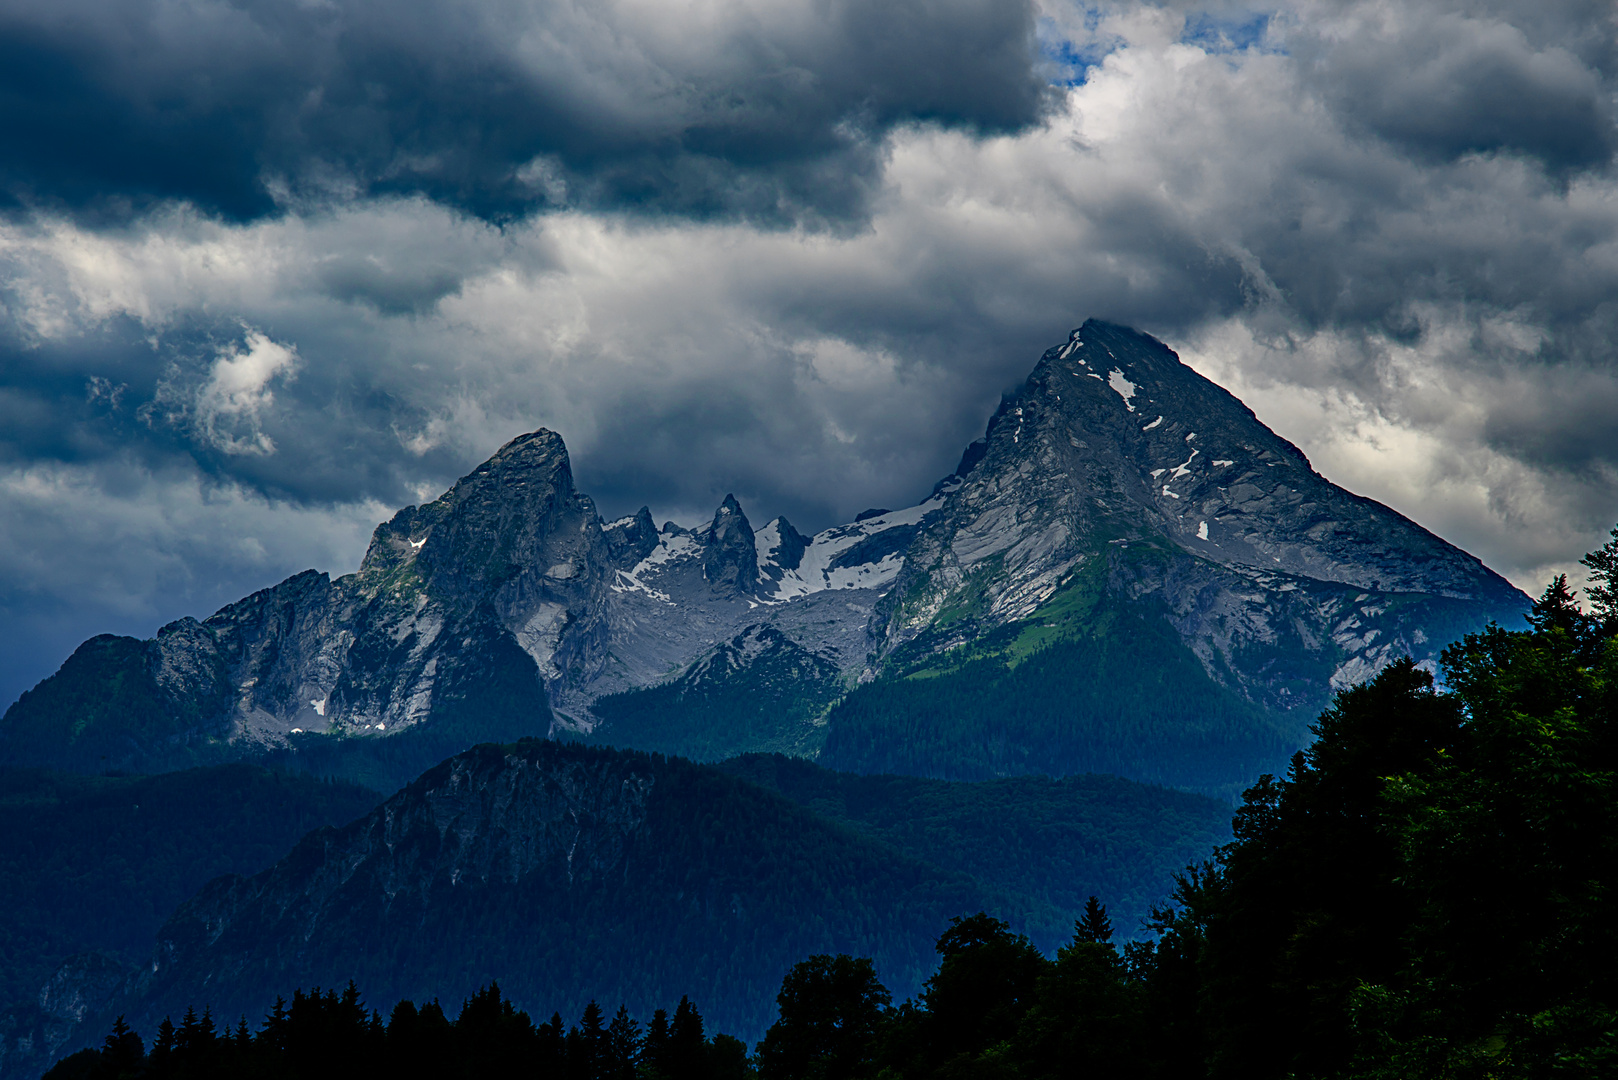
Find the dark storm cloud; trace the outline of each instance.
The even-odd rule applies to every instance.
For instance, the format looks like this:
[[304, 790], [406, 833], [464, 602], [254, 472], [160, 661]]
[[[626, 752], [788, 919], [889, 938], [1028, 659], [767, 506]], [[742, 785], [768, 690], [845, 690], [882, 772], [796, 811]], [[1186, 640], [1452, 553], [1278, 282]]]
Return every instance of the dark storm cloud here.
[[1580, 40], [1535, 42], [1521, 27], [1471, 13], [1402, 5], [1356, 26], [1351, 33], [1324, 40], [1302, 32], [1288, 41], [1325, 97], [1354, 127], [1394, 143], [1408, 153], [1430, 160], [1450, 160], [1471, 153], [1515, 153], [1535, 158], [1556, 173], [1606, 165], [1618, 143], [1611, 89], [1597, 66], [1605, 56], [1581, 57]]
[[165, 199], [182, 199], [241, 221], [267, 214], [291, 199], [420, 192], [483, 217], [504, 218], [556, 203], [774, 221], [840, 222], [859, 217], [880, 171], [882, 137], [896, 125], [924, 121], [988, 132], [1016, 130], [1039, 119], [1049, 93], [1032, 70], [1033, 17], [1028, 3], [993, 0], [836, 0], [822, 4], [639, 5], [552, 0], [470, 3], [442, 0], [166, 4], [148, 0], [110, 6], [90, 0], [11, 0], [0, 12], [0, 124], [7, 141], [0, 177], [14, 201], [112, 215]]

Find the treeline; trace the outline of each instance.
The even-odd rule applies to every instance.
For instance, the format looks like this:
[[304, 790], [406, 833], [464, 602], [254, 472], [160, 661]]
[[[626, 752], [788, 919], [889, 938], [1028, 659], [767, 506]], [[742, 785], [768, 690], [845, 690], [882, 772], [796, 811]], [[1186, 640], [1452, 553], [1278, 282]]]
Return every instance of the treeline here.
[[724, 1034], [706, 1038], [703, 1018], [688, 999], [682, 998], [672, 1016], [659, 1008], [644, 1027], [621, 1006], [610, 1020], [592, 1000], [577, 1023], [566, 1028], [560, 1013], [538, 1024], [504, 997], [497, 983], [472, 994], [452, 1021], [436, 1000], [419, 1007], [407, 999], [394, 1007], [387, 1019], [366, 1007], [352, 982], [344, 991], [296, 991], [290, 1005], [280, 999], [255, 1034], [242, 1016], [234, 1028], [221, 1029], [208, 1012], [188, 1011], [179, 1027], [164, 1019], [150, 1047], [119, 1018], [99, 1049], [87, 1049], [65, 1058], [46, 1074], [46, 1080], [201, 1080], [221, 1077], [272, 1080], [348, 1080], [362, 1076], [454, 1078], [535, 1077], [557, 1080], [743, 1080], [751, 1074], [745, 1043]]

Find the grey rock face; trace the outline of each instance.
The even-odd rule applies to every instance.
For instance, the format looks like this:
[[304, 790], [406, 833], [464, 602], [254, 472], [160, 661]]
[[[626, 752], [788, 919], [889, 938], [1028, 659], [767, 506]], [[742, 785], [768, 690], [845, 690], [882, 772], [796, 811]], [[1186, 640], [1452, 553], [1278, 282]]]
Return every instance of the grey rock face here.
[[734, 495], [727, 494], [718, 510], [704, 539], [703, 554], [703, 575], [716, 590], [736, 594], [753, 594], [758, 588], [758, 562], [754, 533]]
[[41, 989], [36, 1002], [14, 1008], [0, 1016], [0, 1077], [38, 1077], [83, 1038], [79, 1026], [87, 1015], [96, 1017], [129, 975], [124, 966], [99, 953], [81, 953], [66, 960]]
[[[1492, 618], [1511, 619], [1527, 599], [1479, 562], [1389, 509], [1332, 485], [1231, 395], [1192, 371], [1159, 341], [1093, 320], [1049, 351], [924, 502], [803, 537], [782, 517], [755, 531], [732, 495], [702, 529], [654, 528], [648, 509], [607, 525], [574, 483], [562, 438], [546, 430], [518, 437], [429, 505], [405, 508], [377, 529], [359, 572], [334, 580], [310, 570], [198, 620], [172, 623], [146, 648], [151, 675], [177, 715], [196, 716], [195, 738], [224, 740], [245, 755], [317, 733], [376, 739], [431, 726], [479, 686], [499, 683], [502, 702], [534, 692], [533, 732], [562, 728], [590, 730], [596, 697], [674, 679], [748, 627], [769, 627], [838, 669], [846, 684], [879, 676], [897, 657], [946, 651], [1009, 625], [1029, 622], [1080, 586], [1151, 607], [1166, 618], [1216, 681], [1271, 709], [1317, 708], [1331, 689], [1368, 676], [1404, 651], [1430, 663], [1444, 643]], [[498, 677], [489, 666], [504, 648]]]
[[812, 541], [798, 532], [785, 517], [781, 515], [771, 523], [773, 544], [760, 559], [768, 562], [767, 570], [773, 574], [769, 579], [777, 584], [783, 572], [799, 569], [805, 552]]
[[1003, 402], [981, 443], [967, 450], [942, 510], [921, 524], [898, 579], [881, 604], [883, 655], [930, 634], [933, 649], [952, 647], [994, 627], [1029, 618], [1085, 571], [1102, 571], [1114, 593], [1162, 603], [1174, 624], [1217, 680], [1235, 680], [1252, 699], [1278, 707], [1306, 704], [1264, 675], [1269, 651], [1301, 648], [1326, 666], [1320, 689], [1363, 678], [1403, 651], [1429, 661], [1446, 640], [1424, 632], [1409, 610], [1414, 599], [1470, 612], [1475, 624], [1522, 611], [1527, 598], [1476, 560], [1386, 507], [1340, 489], [1313, 471], [1302, 453], [1261, 424], [1237, 399], [1183, 365], [1170, 350], [1147, 336], [1091, 320], [1044, 356], [1023, 387]]
[[604, 527], [604, 531], [614, 568], [625, 569], [632, 567], [656, 550], [658, 543], [658, 532], [647, 507], [643, 506], [635, 515], [614, 522]]

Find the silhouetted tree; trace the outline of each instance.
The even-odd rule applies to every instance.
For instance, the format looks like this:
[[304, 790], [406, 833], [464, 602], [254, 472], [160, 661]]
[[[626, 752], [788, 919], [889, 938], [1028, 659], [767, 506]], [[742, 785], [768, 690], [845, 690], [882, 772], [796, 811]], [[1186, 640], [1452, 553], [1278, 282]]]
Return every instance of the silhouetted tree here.
[[1113, 929], [1105, 907], [1095, 895], [1088, 898], [1083, 916], [1075, 923], [1075, 941], [1104, 944], [1111, 941]]
[[701, 1015], [686, 996], [682, 996], [670, 1024], [668, 1045], [666, 1055], [666, 1080], [702, 1080], [706, 1073], [708, 1047]]
[[784, 979], [778, 997], [779, 1017], [758, 1047], [758, 1071], [762, 1080], [848, 1080], [866, 1074], [874, 1058], [878, 1031], [891, 996], [877, 978], [871, 959], [840, 956], [817, 955], [795, 965]]
[[621, 1004], [606, 1032], [604, 1069], [601, 1074], [608, 1080], [633, 1080], [639, 1060], [641, 1040], [640, 1026], [628, 1013], [627, 1008]]

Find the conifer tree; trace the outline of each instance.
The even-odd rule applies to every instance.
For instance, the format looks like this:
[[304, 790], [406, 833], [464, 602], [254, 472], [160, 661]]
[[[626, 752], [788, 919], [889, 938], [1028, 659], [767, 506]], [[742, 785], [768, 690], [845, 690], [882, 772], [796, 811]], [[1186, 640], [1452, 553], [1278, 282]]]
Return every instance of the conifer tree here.
[[552, 1018], [547, 1022], [538, 1026], [536, 1033], [536, 1059], [542, 1071], [560, 1072], [565, 1061], [566, 1039], [563, 1020], [559, 1012], [553, 1012]]
[[656, 1009], [648, 1026], [642, 1043], [641, 1060], [643, 1071], [655, 1080], [665, 1080], [669, 1075], [670, 1032], [668, 1015], [665, 1009]]
[[159, 1025], [157, 1036], [153, 1044], [150, 1056], [151, 1063], [156, 1068], [166, 1067], [173, 1058], [177, 1042], [176, 1031], [169, 1017], [165, 1016]]
[[702, 1080], [706, 1075], [707, 1044], [702, 1017], [686, 996], [682, 996], [670, 1025], [667, 1055], [667, 1080]]
[[1543, 633], [1557, 629], [1576, 634], [1585, 618], [1569, 585], [1565, 573], [1554, 576], [1542, 595], [1533, 604], [1527, 619], [1535, 629]]
[[602, 1074], [609, 1080], [634, 1080], [640, 1055], [641, 1038], [639, 1023], [630, 1017], [625, 1006], [621, 1004], [607, 1030], [605, 1042], [605, 1066]]
[[140, 1036], [129, 1028], [123, 1015], [118, 1015], [112, 1030], [105, 1039], [100, 1055], [100, 1070], [104, 1075], [115, 1077], [134, 1074], [141, 1066], [145, 1059], [145, 1049]]
[[584, 1009], [579, 1026], [575, 1029], [578, 1033], [577, 1042], [570, 1049], [572, 1075], [589, 1080], [602, 1080], [606, 1075], [606, 1031], [602, 1010], [592, 998]]
[[1075, 924], [1074, 941], [1102, 944], [1110, 943], [1113, 933], [1113, 929], [1105, 907], [1095, 895], [1088, 898], [1083, 916]]
[[286, 1000], [278, 994], [269, 1014], [265, 1018], [257, 1040], [262, 1055], [273, 1056], [285, 1052], [289, 1019]]
[[1590, 583], [1585, 589], [1594, 616], [1608, 622], [1618, 621], [1618, 525], [1611, 530], [1610, 539], [1598, 549], [1587, 553], [1580, 562], [1590, 570]]

